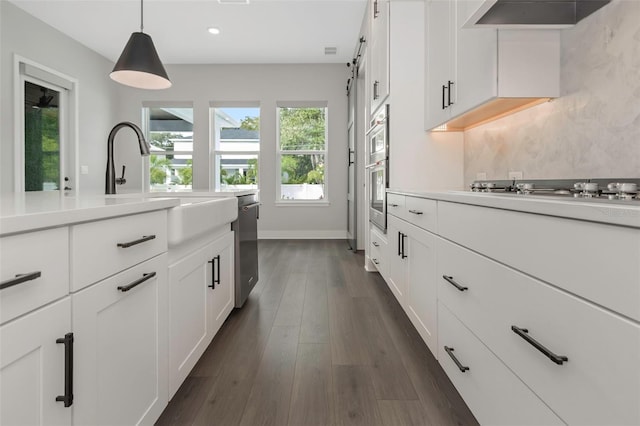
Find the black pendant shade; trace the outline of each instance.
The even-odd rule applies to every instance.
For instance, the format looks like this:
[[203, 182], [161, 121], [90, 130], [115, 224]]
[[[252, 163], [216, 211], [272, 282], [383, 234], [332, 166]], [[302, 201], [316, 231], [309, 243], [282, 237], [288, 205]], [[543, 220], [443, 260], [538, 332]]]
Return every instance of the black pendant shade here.
[[134, 32], [127, 43], [110, 76], [116, 82], [129, 86], [144, 89], [165, 89], [171, 87], [172, 84], [163, 65], [160, 60], [152, 40], [150, 36], [142, 32]]

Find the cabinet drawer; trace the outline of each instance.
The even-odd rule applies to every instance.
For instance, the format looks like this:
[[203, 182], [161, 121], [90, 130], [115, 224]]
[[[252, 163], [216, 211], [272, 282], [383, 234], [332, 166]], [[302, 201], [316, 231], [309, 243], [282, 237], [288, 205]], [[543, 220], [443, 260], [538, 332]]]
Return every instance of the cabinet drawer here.
[[[481, 425], [564, 425], [562, 421], [508, 369], [443, 305], [438, 303], [438, 328], [439, 338], [438, 359], [443, 368]], [[468, 367], [463, 373], [445, 348], [454, 349], [451, 353], [458, 361], [462, 367]]]
[[391, 193], [387, 193], [387, 213], [395, 216], [401, 218], [406, 219], [405, 201], [406, 197], [402, 195]]
[[[640, 424], [640, 409], [637, 403], [640, 399], [640, 329], [638, 325], [505, 266], [448, 242], [442, 241], [439, 247], [439, 300], [446, 305], [518, 376], [565, 421], [571, 424]], [[557, 364], [512, 330], [512, 326], [529, 330], [528, 335], [557, 355], [566, 356], [568, 361]], [[468, 288], [462, 292], [441, 277], [450, 276], [460, 286]]]
[[437, 202], [434, 200], [420, 198], [407, 196], [405, 200], [406, 220], [419, 227], [432, 232], [436, 232], [437, 222]]
[[4, 323], [21, 315], [68, 294], [69, 290], [69, 243], [68, 228], [64, 227], [42, 231], [26, 233], [7, 237], [0, 238], [0, 278], [3, 284], [8, 285], [15, 281], [16, 275], [34, 278], [0, 290], [0, 322]]
[[72, 291], [76, 291], [111, 275], [128, 268], [167, 250], [167, 227], [166, 210], [153, 212], [82, 224], [71, 227], [72, 276], [71, 287]]
[[386, 278], [387, 272], [388, 252], [387, 248], [388, 244], [386, 239], [376, 228], [372, 227], [370, 229], [370, 258], [382, 276]]
[[439, 235], [515, 268], [636, 320], [640, 320], [640, 243], [640, 229], [608, 225], [554, 217], [459, 204], [440, 201], [438, 205], [438, 225]]

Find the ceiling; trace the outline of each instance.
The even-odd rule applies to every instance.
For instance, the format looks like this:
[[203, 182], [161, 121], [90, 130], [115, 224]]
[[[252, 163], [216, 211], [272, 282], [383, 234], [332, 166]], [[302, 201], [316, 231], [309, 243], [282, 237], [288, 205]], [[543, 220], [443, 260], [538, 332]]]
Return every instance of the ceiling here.
[[[221, 4], [219, 0], [144, 0], [144, 32], [152, 37], [161, 60], [166, 64], [230, 64], [253, 63], [345, 63], [350, 61], [356, 46], [367, 0], [250, 0], [250, 4]], [[136, 0], [9, 0], [14, 4], [107, 58], [115, 62], [119, 56], [131, 33], [140, 30], [140, 2]], [[220, 35], [210, 35], [206, 29], [213, 26], [222, 30]], [[325, 47], [337, 47], [336, 55], [325, 55]]]

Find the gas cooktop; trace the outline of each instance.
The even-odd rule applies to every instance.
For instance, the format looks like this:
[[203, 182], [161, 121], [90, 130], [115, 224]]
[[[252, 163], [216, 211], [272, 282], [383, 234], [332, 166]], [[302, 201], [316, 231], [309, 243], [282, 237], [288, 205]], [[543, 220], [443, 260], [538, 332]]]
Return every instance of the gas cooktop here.
[[640, 178], [599, 178], [597, 179], [565, 179], [524, 180], [520, 181], [514, 180], [476, 180], [470, 186], [470, 190], [477, 193], [508, 194], [526, 196], [562, 197], [589, 201], [640, 204]]

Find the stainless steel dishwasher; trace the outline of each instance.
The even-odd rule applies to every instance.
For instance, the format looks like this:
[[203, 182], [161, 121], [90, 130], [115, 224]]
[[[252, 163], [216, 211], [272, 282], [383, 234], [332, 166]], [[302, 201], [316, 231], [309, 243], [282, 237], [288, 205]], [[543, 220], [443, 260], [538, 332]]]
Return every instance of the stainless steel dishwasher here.
[[256, 194], [238, 196], [238, 217], [232, 224], [232, 229], [235, 234], [235, 251], [234, 255], [235, 269], [235, 307], [239, 308], [243, 306], [249, 294], [258, 280], [258, 258], [257, 235], [257, 220], [259, 216], [259, 205]]

